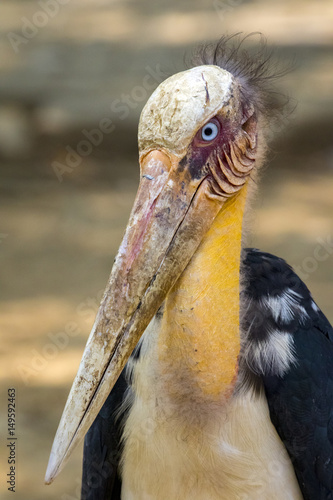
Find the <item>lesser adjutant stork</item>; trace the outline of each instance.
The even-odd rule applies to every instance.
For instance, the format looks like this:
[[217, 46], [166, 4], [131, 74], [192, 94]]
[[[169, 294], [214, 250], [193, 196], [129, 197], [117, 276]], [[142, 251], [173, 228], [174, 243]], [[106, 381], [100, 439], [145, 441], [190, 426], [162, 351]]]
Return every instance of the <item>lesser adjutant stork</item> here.
[[327, 500], [333, 498], [333, 331], [305, 285], [284, 260], [259, 250], [245, 248], [244, 215], [247, 211], [266, 148], [266, 138], [277, 102], [275, 95], [269, 88], [269, 62], [260, 51], [252, 57], [232, 40], [222, 39], [215, 48], [209, 47], [201, 51], [198, 65], [168, 78], [155, 90], [142, 111], [138, 134], [141, 174], [139, 189], [126, 231], [54, 441], [46, 476], [47, 484], [53, 480], [77, 443], [91, 427], [85, 439], [82, 499], [163, 500]]

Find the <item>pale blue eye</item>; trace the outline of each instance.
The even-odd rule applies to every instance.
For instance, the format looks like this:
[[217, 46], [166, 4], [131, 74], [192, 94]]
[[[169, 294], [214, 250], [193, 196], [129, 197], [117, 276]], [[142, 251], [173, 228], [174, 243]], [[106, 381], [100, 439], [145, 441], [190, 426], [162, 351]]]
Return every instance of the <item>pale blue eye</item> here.
[[217, 135], [219, 130], [217, 125], [213, 122], [208, 122], [202, 129], [201, 135], [203, 140], [206, 141], [210, 141], [216, 138]]

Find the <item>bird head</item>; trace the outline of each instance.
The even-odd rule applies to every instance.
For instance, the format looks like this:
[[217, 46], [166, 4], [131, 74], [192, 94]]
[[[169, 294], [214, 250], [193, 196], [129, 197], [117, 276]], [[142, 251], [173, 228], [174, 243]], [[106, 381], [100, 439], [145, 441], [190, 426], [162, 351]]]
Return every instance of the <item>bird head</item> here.
[[199, 247], [215, 218], [226, 210], [230, 210], [229, 199], [235, 199], [245, 189], [256, 169], [263, 147], [257, 127], [262, 115], [257, 97], [253, 99], [243, 79], [217, 64], [204, 64], [172, 76], [159, 85], [148, 101], [141, 114], [138, 134], [140, 167], [140, 184], [123, 240], [121, 244], [90, 336], [55, 438], [45, 479], [49, 484], [60, 470], [74, 447], [90, 427], [145, 329]]

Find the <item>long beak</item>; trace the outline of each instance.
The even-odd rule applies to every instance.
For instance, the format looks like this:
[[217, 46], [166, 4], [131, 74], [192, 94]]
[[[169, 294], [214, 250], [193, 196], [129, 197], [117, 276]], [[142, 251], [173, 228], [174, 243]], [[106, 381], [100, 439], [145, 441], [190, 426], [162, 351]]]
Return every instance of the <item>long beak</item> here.
[[179, 158], [159, 151], [153, 151], [141, 158], [141, 181], [136, 199], [124, 237], [116, 258], [106, 290], [84, 352], [82, 360], [67, 401], [54, 441], [45, 478], [47, 484], [51, 483], [63, 466], [75, 446], [84, 436], [100, 410], [138, 341], [167, 294], [185, 268], [221, 207], [221, 201], [210, 196], [209, 177], [198, 180], [192, 179], [187, 169], [179, 166]]

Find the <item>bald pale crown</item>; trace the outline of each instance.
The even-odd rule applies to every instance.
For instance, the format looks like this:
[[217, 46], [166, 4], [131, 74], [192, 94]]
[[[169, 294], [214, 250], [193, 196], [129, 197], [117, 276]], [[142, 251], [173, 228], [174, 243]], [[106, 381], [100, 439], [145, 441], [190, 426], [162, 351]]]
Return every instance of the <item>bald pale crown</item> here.
[[218, 112], [230, 118], [232, 114], [238, 114], [239, 108], [239, 87], [233, 76], [227, 71], [217, 66], [211, 65], [202, 65], [174, 75], [162, 82], [149, 99], [141, 114], [138, 134], [139, 148], [141, 152], [160, 147], [165, 148], [178, 155], [182, 154], [199, 128]]

